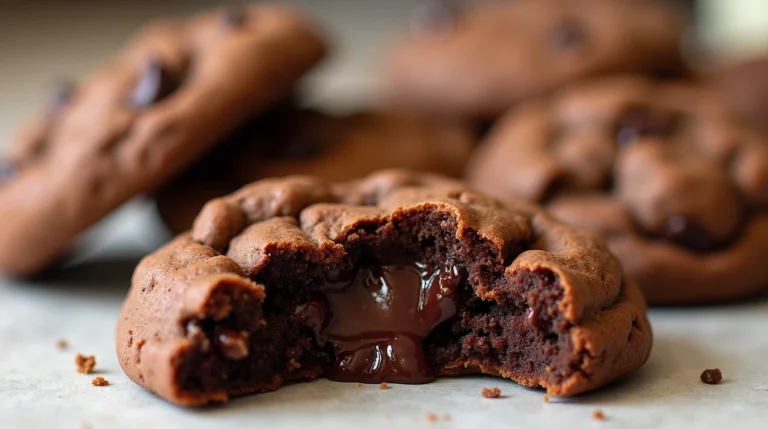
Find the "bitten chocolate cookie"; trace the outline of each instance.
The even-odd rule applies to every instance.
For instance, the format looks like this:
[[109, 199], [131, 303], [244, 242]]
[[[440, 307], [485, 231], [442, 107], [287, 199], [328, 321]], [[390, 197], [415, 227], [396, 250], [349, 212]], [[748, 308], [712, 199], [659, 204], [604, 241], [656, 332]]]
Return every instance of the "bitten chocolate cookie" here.
[[555, 0], [479, 1], [459, 7], [453, 1], [426, 1], [414, 17], [412, 25], [412, 35], [395, 48], [388, 63], [388, 93], [394, 104], [427, 111], [484, 118], [496, 116], [523, 99], [548, 92], [576, 79], [599, 74], [634, 71], [666, 74], [681, 73], [684, 69], [679, 50], [683, 21], [679, 8], [659, 1], [615, 1], [591, 0], [563, 1]]
[[314, 110], [285, 107], [262, 116], [234, 135], [197, 163], [194, 167], [160, 191], [156, 198], [158, 210], [163, 220], [175, 234], [189, 229], [195, 217], [208, 200], [230, 193], [255, 180], [292, 174], [303, 174], [316, 176], [332, 182], [355, 179], [384, 168], [398, 168], [436, 172], [453, 176], [460, 176], [477, 139], [468, 125], [455, 121], [435, 120], [403, 113], [380, 111], [365, 111], [342, 115], [335, 115]]
[[731, 66], [723, 69], [708, 77], [708, 82], [725, 97], [737, 112], [753, 121], [768, 131], [768, 57], [762, 57]]
[[463, 184], [436, 176], [387, 170], [354, 182], [331, 184], [308, 175], [258, 181], [229, 196], [210, 201], [195, 220], [194, 229], [143, 260], [136, 270], [117, 327], [117, 352], [121, 366], [132, 380], [175, 404], [196, 405], [227, 400], [229, 396], [274, 390], [285, 382], [324, 376], [338, 381], [424, 383], [443, 375], [482, 373], [510, 378], [526, 386], [543, 386], [549, 395], [567, 396], [594, 389], [636, 370], [646, 361], [651, 347], [651, 335], [640, 290], [623, 279], [619, 263], [596, 237], [570, 229], [534, 207], [523, 203], [498, 201], [466, 190]]
[[324, 55], [325, 47], [311, 26], [291, 8], [279, 5], [260, 5], [251, 7], [234, 7], [202, 15], [186, 21], [169, 21], [151, 25], [120, 53], [79, 86], [64, 86], [50, 107], [19, 134], [0, 170], [0, 272], [13, 275], [29, 275], [49, 264], [77, 234], [135, 195], [153, 189], [193, 161], [237, 126], [292, 90], [295, 81]]
[[499, 196], [516, 196], [547, 203], [551, 212], [569, 224], [599, 233], [618, 256], [628, 276], [638, 282], [651, 304], [719, 303], [768, 290], [768, 271], [764, 268], [768, 247], [768, 143], [765, 135], [737, 118], [714, 92], [686, 83], [656, 83], [641, 77], [624, 76], [585, 83], [560, 92], [548, 100], [531, 101], [502, 119], [470, 164], [467, 177], [474, 187]]

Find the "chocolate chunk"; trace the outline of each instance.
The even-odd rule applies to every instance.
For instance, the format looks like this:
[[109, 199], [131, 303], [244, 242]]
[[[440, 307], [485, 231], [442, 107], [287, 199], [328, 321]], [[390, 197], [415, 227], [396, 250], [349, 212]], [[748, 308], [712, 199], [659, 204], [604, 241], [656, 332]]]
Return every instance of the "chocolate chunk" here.
[[341, 274], [341, 279], [329, 279], [322, 288], [326, 295], [330, 309], [330, 320], [321, 335], [333, 344], [336, 358], [328, 377], [336, 381], [423, 383], [433, 380], [434, 376], [421, 345], [422, 340], [437, 326], [457, 313], [456, 291], [462, 279], [455, 268], [432, 268], [420, 262], [412, 262], [407, 264], [389, 265], [363, 265], [353, 272]]
[[449, 33], [454, 25], [455, 17], [457, 12], [454, 6], [445, 0], [424, 0], [411, 19], [411, 28], [412, 32], [420, 35], [437, 35]]
[[722, 380], [722, 374], [719, 368], [713, 369], [708, 369], [702, 372], [700, 378], [703, 383], [708, 384], [719, 384]]
[[18, 172], [18, 168], [17, 164], [7, 160], [0, 160], [0, 184], [13, 178]]
[[690, 250], [702, 252], [713, 249], [717, 245], [704, 228], [703, 228], [695, 222], [681, 215], [674, 215], [667, 220], [664, 231], [665, 238]]
[[173, 78], [158, 59], [154, 57], [150, 57], [145, 63], [140, 75], [132, 92], [130, 101], [133, 107], [141, 109], [146, 108], [170, 95], [176, 89], [177, 85]]
[[644, 106], [633, 106], [626, 111], [619, 119], [616, 129], [616, 136], [617, 142], [621, 145], [625, 145], [633, 143], [640, 138], [649, 136], [658, 137], [666, 137], [672, 134], [677, 123], [677, 119], [674, 115], [656, 111]]
[[216, 348], [221, 355], [230, 360], [239, 360], [248, 356], [248, 350], [247, 335], [230, 329], [218, 327], [216, 330]]
[[540, 323], [538, 311], [530, 306], [526, 313], [525, 323], [529, 328], [534, 329], [540, 329]]
[[221, 17], [221, 22], [224, 28], [229, 29], [234, 29], [242, 27], [246, 20], [247, 16], [246, 10], [243, 4], [239, 2], [234, 2], [229, 4], [223, 9]]
[[75, 93], [76, 87], [75, 83], [72, 80], [64, 79], [57, 82], [54, 86], [54, 88], [50, 103], [50, 111], [52, 114], [56, 114], [69, 104]]
[[567, 51], [582, 46], [586, 41], [586, 31], [584, 27], [579, 21], [572, 19], [562, 20], [562, 22], [550, 32], [548, 40], [549, 46], [555, 50], [560, 51]]
[[330, 319], [328, 304], [324, 296], [319, 296], [311, 300], [311, 301], [296, 308], [295, 315], [301, 319], [307, 327], [313, 330], [315, 337], [317, 343], [321, 346], [325, 346], [325, 340], [322, 336], [322, 332], [327, 326]]

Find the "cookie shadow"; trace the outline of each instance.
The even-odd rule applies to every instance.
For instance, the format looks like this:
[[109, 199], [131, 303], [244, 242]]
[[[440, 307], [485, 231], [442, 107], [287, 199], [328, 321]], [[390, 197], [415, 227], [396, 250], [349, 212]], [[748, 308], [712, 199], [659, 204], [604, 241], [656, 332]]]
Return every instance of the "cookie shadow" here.
[[699, 380], [702, 370], [712, 367], [713, 363], [738, 360], [737, 356], [725, 356], [719, 351], [701, 342], [695, 342], [684, 336], [661, 333], [656, 333], [654, 339], [654, 347], [650, 358], [646, 365], [637, 372], [618, 382], [597, 390], [571, 398], [553, 399], [551, 403], [558, 403], [592, 405], [632, 405], [670, 402], [680, 398], [695, 395], [697, 391], [709, 388]]
[[27, 282], [29, 287], [34, 287], [59, 290], [65, 290], [72, 293], [83, 293], [105, 295], [124, 296], [130, 286], [131, 278], [134, 270], [145, 254], [124, 254], [90, 258], [81, 261], [66, 263], [52, 267], [39, 274]]

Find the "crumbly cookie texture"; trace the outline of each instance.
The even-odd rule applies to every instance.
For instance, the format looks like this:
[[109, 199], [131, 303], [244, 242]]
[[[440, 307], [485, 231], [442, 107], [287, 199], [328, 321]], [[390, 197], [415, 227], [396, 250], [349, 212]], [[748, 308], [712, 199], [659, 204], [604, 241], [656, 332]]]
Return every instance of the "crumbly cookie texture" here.
[[566, 396], [592, 390], [632, 372], [644, 364], [651, 349], [651, 333], [642, 296], [635, 286], [623, 279], [619, 263], [597, 237], [571, 229], [528, 203], [495, 200], [469, 190], [460, 182], [423, 173], [384, 171], [360, 180], [333, 184], [308, 175], [258, 181], [228, 196], [208, 202], [188, 232], [139, 263], [117, 325], [117, 349], [120, 365], [132, 380], [171, 402], [193, 406], [228, 400], [229, 396], [274, 390], [286, 382], [323, 376], [336, 380], [369, 383], [422, 383], [444, 375], [481, 373], [509, 378], [527, 386], [544, 387], [549, 395]]
[[12, 143], [9, 154], [0, 165], [0, 273], [21, 276], [32, 274], [54, 261], [76, 235], [137, 194], [152, 190], [201, 156], [225, 135], [291, 91], [296, 80], [324, 56], [325, 46], [312, 26], [293, 9], [282, 5], [261, 4], [250, 7], [230, 8], [200, 15], [187, 20], [159, 22], [149, 26], [104, 66], [78, 85], [63, 85], [49, 107], [20, 132]]
[[763, 266], [768, 246], [768, 146], [765, 134], [733, 113], [718, 94], [693, 83], [665, 83], [638, 76], [621, 76], [577, 84], [548, 98], [531, 101], [500, 120], [487, 141], [474, 156], [467, 171], [468, 182], [481, 190], [497, 196], [513, 196], [544, 203], [554, 215], [572, 225], [601, 234], [621, 261], [628, 276], [637, 281], [651, 304], [681, 304], [714, 303], [741, 298], [768, 290], [768, 273]]
[[581, 0], [564, 2], [557, 0], [525, 1], [498, 1], [466, 2], [463, 7], [457, 8], [448, 1], [426, 1], [414, 17], [413, 34], [395, 47], [388, 62], [386, 71], [387, 93], [393, 104], [433, 112], [482, 118], [495, 117], [524, 99], [547, 93], [575, 80], [596, 75], [623, 72], [639, 72], [665, 75], [685, 73], [679, 45], [685, 25], [681, 10], [668, 2], [618, 1]]

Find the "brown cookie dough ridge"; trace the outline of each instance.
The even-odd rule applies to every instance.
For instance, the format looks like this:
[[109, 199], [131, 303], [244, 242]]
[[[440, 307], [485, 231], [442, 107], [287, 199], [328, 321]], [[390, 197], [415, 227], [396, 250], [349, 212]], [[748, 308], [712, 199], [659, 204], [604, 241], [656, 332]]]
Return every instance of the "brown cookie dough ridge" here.
[[122, 51], [73, 90], [64, 91], [56, 103], [19, 133], [11, 148], [0, 186], [0, 273], [20, 276], [33, 274], [53, 261], [76, 235], [134, 196], [153, 189], [198, 158], [241, 123], [289, 93], [298, 79], [324, 56], [325, 45], [310, 23], [292, 8], [277, 4], [261, 4], [230, 11], [215, 11], [184, 20], [159, 22], [147, 27]]
[[[194, 229], [139, 263], [117, 327], [117, 352], [121, 366], [133, 381], [172, 402], [190, 406], [226, 400], [229, 396], [273, 390], [288, 381], [323, 376], [333, 358], [333, 348], [318, 346], [313, 331], [296, 316], [296, 309], [308, 301], [326, 273], [349, 270], [369, 256], [388, 263], [415, 258], [440, 266], [456, 266], [464, 275], [458, 294], [458, 313], [429, 334], [422, 344], [435, 375], [482, 373], [507, 377], [527, 386], [546, 388], [549, 395], [570, 396], [602, 386], [641, 367], [650, 353], [651, 337], [644, 301], [636, 287], [622, 279], [621, 268], [599, 239], [564, 226], [533, 206], [517, 202], [500, 202], [472, 192], [460, 183], [436, 176], [388, 170], [355, 182], [331, 184], [304, 175], [256, 182], [231, 195], [210, 201], [195, 221]], [[232, 353], [221, 341], [246, 343], [245, 352]]]

